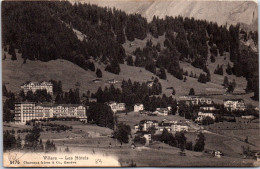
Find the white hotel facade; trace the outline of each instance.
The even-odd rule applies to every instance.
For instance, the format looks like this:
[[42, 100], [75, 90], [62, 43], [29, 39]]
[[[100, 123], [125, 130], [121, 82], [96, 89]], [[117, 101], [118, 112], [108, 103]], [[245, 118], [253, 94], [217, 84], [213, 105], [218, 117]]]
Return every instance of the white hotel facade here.
[[15, 106], [15, 122], [18, 123], [26, 123], [27, 121], [34, 120], [38, 120], [52, 118], [56, 117], [59, 118], [73, 117], [76, 118], [83, 120], [87, 120], [86, 112], [86, 108], [85, 107], [81, 105], [69, 104], [56, 105], [52, 104], [38, 104], [31, 102], [24, 102], [22, 103], [16, 103]]
[[46, 93], [53, 94], [53, 84], [51, 82], [47, 82], [43, 81], [44, 82], [28, 82], [22, 85], [21, 87], [26, 94], [28, 91], [32, 91], [33, 93], [37, 91], [35, 90], [45, 90], [48, 92]]

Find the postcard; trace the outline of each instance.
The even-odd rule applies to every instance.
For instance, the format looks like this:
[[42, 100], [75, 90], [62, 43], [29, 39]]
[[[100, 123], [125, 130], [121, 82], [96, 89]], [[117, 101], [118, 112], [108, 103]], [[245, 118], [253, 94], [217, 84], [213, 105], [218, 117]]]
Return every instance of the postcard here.
[[5, 167], [209, 167], [249, 167], [260, 166], [259, 90], [258, 2], [254, 1], [156, 0], [88, 0], [38, 1], [6, 1], [1, 2], [2, 46], [3, 162]]

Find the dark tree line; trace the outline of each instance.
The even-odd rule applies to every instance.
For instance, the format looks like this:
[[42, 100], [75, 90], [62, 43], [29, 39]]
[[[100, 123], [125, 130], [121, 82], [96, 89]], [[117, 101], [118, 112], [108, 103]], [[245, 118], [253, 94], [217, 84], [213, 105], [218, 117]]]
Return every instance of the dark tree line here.
[[3, 103], [3, 121], [8, 122], [13, 121], [14, 119], [14, 113], [11, 112], [14, 111], [15, 105], [15, 103], [17, 99], [14, 94], [14, 93], [10, 92], [12, 91], [7, 91], [7, 89], [5, 85], [3, 85], [3, 90], [2, 88], [3, 94], [3, 96], [7, 97], [6, 98], [4, 102]]
[[198, 151], [200, 152], [204, 150], [205, 144], [205, 136], [201, 133], [198, 134], [198, 137], [194, 146], [193, 147], [193, 143], [191, 141], [187, 141], [187, 139], [184, 132], [176, 132], [174, 136], [171, 132], [170, 134], [165, 128], [162, 133], [157, 139], [162, 142], [170, 145], [171, 146], [181, 148], [179, 149], [183, 152], [186, 149], [192, 151]]
[[112, 85], [111, 84], [109, 88], [105, 87], [104, 90], [100, 87], [91, 97], [97, 98], [97, 102], [102, 103], [113, 101], [126, 103], [126, 106], [128, 110], [132, 110], [135, 103], [140, 103], [144, 104], [145, 109], [149, 111], [153, 111], [157, 108], [160, 107], [165, 108], [169, 106], [172, 106], [172, 114], [175, 114], [177, 107], [177, 102], [171, 96], [167, 98], [165, 94], [161, 97], [157, 96], [159, 97], [153, 96], [156, 95], [161, 94], [161, 86], [157, 79], [156, 78], [152, 87], [147, 87], [149, 86], [145, 83], [140, 84], [139, 82], [133, 82], [130, 80], [127, 81], [123, 80], [121, 86], [122, 90], [118, 89], [120, 88], [116, 88]]
[[19, 96], [20, 96], [22, 100], [21, 101], [37, 102], [50, 102], [52, 101], [52, 97], [48, 92], [47, 94], [47, 90], [43, 89], [45, 90], [37, 90], [33, 93], [32, 91], [29, 91], [25, 94], [23, 90], [21, 92], [20, 90]]
[[79, 104], [81, 103], [80, 98], [79, 90], [78, 88], [74, 90], [70, 89], [69, 92], [65, 92], [57, 94], [56, 98], [55, 99], [55, 103], [58, 104]]
[[22, 140], [18, 134], [17, 138], [15, 135], [15, 131], [10, 132], [7, 130], [8, 131], [4, 131], [3, 147], [4, 151], [11, 150], [20, 150], [24, 149], [34, 151], [43, 151], [47, 152], [56, 151], [56, 147], [53, 141], [47, 140], [45, 146], [44, 146], [42, 141], [40, 138], [40, 132], [43, 131], [39, 128], [35, 126], [34, 126], [32, 130], [26, 135], [24, 140], [24, 144], [22, 147]]

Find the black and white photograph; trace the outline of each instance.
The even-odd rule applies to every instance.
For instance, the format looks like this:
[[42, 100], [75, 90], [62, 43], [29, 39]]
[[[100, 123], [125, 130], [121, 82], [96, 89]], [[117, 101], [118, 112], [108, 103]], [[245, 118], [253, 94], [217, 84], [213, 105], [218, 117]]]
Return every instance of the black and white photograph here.
[[58, 1], [30, 0], [3, 0], [1, 4], [2, 97], [3, 167], [175, 167], [260, 167], [259, 83], [258, 12], [258, 1], [204, 0], [62, 0]]

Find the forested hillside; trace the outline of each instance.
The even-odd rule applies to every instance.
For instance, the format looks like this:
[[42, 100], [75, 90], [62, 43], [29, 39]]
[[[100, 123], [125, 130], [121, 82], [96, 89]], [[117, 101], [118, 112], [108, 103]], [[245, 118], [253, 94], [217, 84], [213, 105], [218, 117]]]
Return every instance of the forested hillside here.
[[[247, 91], [255, 91], [255, 99], [258, 99], [258, 55], [249, 48], [240, 45], [241, 35], [243, 35], [243, 40], [250, 39], [254, 40], [255, 45], [258, 45], [257, 32], [247, 32], [240, 29], [239, 25], [227, 27], [203, 20], [195, 20], [194, 18], [172, 17], [168, 17], [161, 19], [154, 17], [150, 23], [139, 14], [127, 14], [124, 12], [116, 9], [104, 8], [89, 4], [72, 4], [66, 1], [60, 2], [3, 2], [2, 7], [2, 14], [3, 46], [13, 56], [12, 60], [16, 60], [15, 48], [21, 53], [25, 64], [27, 59], [45, 61], [54, 60], [59, 58], [68, 60], [87, 70], [95, 71], [95, 65], [90, 59], [106, 64], [105, 70], [117, 74], [121, 73], [119, 63], [127, 62], [130, 66], [144, 67], [161, 78], [166, 80], [165, 70], [172, 75], [182, 81], [185, 73], [178, 62], [183, 61], [191, 63], [194, 67], [202, 69], [207, 75], [201, 74], [197, 81], [204, 83], [211, 81], [210, 73], [207, 67], [207, 61], [210, 57], [213, 63], [215, 57], [220, 56], [224, 57], [224, 53], [229, 52], [231, 60], [234, 66], [228, 72], [237, 76], [245, 76], [248, 82]], [[165, 39], [163, 48], [160, 44], [154, 45], [148, 40], [144, 49], [137, 48], [131, 55], [127, 56], [125, 50], [122, 45], [127, 41], [133, 41], [136, 39], [145, 39], [148, 33], [155, 37], [165, 35]], [[86, 36], [81, 42], [71, 28], [77, 29]]]

